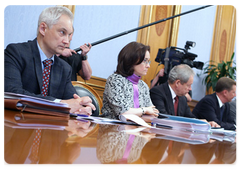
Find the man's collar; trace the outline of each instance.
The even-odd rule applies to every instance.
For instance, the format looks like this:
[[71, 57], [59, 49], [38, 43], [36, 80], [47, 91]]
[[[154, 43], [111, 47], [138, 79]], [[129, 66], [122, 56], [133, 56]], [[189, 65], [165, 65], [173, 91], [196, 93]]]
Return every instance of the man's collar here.
[[[38, 41], [37, 40], [37, 44], [40, 55], [41, 59], [41, 62], [43, 62], [43, 61], [48, 59], [46, 55], [44, 53], [39, 45]], [[52, 65], [54, 62], [54, 55], [49, 59], [52, 59], [53, 61]]]
[[169, 84], [168, 84], [172, 97], [173, 101], [176, 96], [176, 93], [175, 93]]
[[219, 105], [220, 108], [224, 105], [221, 100], [218, 96], [217, 93], [216, 95]]

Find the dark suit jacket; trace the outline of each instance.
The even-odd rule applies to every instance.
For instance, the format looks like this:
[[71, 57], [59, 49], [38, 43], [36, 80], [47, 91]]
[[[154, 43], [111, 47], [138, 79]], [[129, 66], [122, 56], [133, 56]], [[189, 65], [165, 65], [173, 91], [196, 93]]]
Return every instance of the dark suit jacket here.
[[51, 68], [51, 72], [49, 86], [49, 91], [48, 96], [44, 97], [41, 95], [42, 79], [42, 65], [39, 52], [37, 45], [37, 39], [32, 40], [34, 41], [29, 41], [24, 43], [12, 44], [8, 45], [5, 51], [5, 58], [4, 63], [5, 71], [4, 75], [5, 87], [5, 92], [10, 92], [24, 94], [44, 98], [51, 100], [58, 99], [68, 99], [73, 98], [73, 94], [77, 92], [71, 83], [71, 67], [66, 62], [59, 58], [55, 56], [54, 63]]
[[[174, 111], [174, 107], [172, 97], [168, 84], [168, 82], [165, 83], [158, 86], [153, 87], [150, 91], [150, 96], [153, 103], [159, 111], [159, 112], [164, 114], [175, 115]], [[179, 99], [177, 114], [177, 116], [180, 116], [194, 118], [196, 117], [192, 114], [190, 109], [187, 103], [187, 100], [185, 96], [180, 96]]]
[[235, 130], [234, 121], [232, 117], [230, 115], [230, 108], [229, 103], [225, 103], [225, 112], [224, 110], [222, 121], [220, 119], [220, 107], [217, 98], [216, 93], [209, 95], [207, 95], [202, 99], [198, 102], [193, 111], [193, 113], [197, 118], [201, 119], [205, 119], [208, 121], [214, 121], [220, 125], [223, 128], [227, 130]]

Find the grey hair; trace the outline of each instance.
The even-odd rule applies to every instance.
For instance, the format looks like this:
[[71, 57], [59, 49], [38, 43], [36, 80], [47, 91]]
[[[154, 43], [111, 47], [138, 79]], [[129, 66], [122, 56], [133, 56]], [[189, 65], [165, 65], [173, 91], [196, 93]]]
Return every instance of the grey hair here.
[[182, 64], [175, 66], [171, 69], [169, 73], [168, 80], [169, 84], [173, 84], [176, 80], [180, 80], [181, 84], [187, 83], [190, 77], [195, 75], [195, 74], [191, 67], [185, 64]]
[[62, 15], [67, 15], [71, 20], [73, 24], [73, 18], [74, 18], [72, 13], [68, 8], [61, 6], [53, 6], [55, 7], [50, 7], [43, 10], [39, 17], [38, 22], [38, 30], [39, 28], [39, 27], [42, 22], [46, 23], [49, 28], [53, 27], [51, 26], [57, 23], [59, 19]]

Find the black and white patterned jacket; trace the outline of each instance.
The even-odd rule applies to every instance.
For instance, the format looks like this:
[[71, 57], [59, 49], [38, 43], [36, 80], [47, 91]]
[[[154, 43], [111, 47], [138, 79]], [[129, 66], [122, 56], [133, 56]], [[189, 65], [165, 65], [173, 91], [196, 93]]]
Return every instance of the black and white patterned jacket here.
[[[133, 90], [133, 86], [131, 82], [125, 77], [119, 74], [114, 74], [108, 77], [108, 78], [106, 82], [105, 89], [103, 95], [103, 103], [102, 112], [103, 116], [110, 118], [117, 119], [119, 115], [127, 111], [131, 108], [134, 108]], [[145, 82], [141, 80], [140, 79], [138, 84], [139, 94], [139, 107], [148, 107], [153, 105], [149, 94], [149, 88]]]

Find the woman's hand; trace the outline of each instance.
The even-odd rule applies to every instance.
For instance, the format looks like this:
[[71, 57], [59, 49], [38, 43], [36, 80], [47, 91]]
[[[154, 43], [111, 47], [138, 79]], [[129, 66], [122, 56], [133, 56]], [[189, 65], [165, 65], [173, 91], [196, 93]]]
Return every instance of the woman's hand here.
[[144, 113], [144, 114], [156, 116], [157, 118], [159, 111], [154, 107], [156, 106], [151, 106], [149, 107], [143, 107]]

